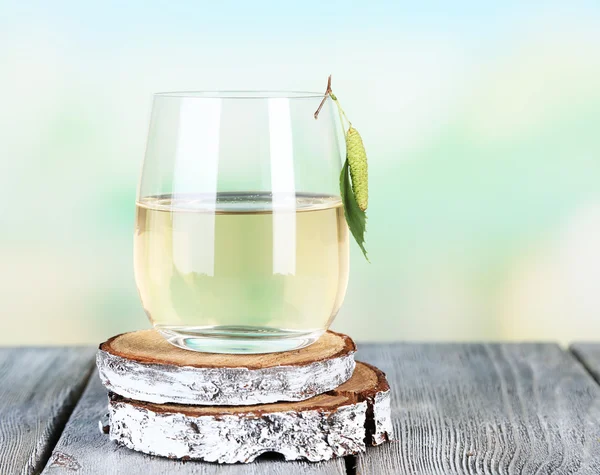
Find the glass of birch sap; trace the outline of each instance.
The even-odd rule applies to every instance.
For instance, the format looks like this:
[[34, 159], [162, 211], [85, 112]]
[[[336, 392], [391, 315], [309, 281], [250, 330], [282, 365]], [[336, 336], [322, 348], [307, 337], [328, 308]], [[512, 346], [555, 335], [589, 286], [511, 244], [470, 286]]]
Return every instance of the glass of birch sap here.
[[330, 98], [316, 121], [313, 115], [324, 94], [295, 92], [180, 92], [155, 94], [146, 153], [138, 192], [134, 244], [135, 277], [143, 307], [155, 328], [172, 344], [190, 350], [224, 353], [265, 353], [291, 350], [310, 345], [328, 328], [341, 306], [347, 288], [349, 260], [349, 237], [339, 190], [340, 154], [336, 116]]

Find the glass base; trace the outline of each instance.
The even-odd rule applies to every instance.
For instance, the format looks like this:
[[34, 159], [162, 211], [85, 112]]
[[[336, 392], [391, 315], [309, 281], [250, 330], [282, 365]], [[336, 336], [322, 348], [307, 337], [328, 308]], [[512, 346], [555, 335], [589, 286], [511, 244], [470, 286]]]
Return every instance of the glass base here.
[[254, 354], [290, 351], [305, 347], [315, 342], [325, 331], [324, 329], [304, 331], [281, 329], [269, 327], [241, 326], [186, 327], [156, 325], [155, 329], [159, 331], [167, 341], [175, 346], [188, 350], [211, 353], [244, 354]]

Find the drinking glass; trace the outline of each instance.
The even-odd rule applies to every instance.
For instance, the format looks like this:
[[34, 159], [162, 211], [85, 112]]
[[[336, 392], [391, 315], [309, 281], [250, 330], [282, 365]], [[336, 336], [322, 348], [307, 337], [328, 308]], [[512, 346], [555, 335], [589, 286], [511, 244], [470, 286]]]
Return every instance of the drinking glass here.
[[349, 235], [339, 191], [339, 179], [341, 166], [338, 123], [332, 102], [329, 98], [316, 121], [313, 115], [324, 94], [299, 92], [176, 92], [155, 94], [154, 98], [146, 152], [137, 198], [134, 250], [135, 278], [144, 309], [155, 328], [172, 344], [190, 350], [223, 353], [265, 353], [291, 350], [310, 345], [325, 332], [338, 312], [346, 292], [349, 268]]

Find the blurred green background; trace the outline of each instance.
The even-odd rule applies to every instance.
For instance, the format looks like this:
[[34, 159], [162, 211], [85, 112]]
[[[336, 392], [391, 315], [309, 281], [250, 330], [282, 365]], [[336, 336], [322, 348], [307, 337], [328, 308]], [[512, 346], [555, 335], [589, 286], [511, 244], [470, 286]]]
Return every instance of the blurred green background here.
[[128, 1], [80, 2], [0, 1], [0, 183], [2, 187], [0, 250], [0, 344], [95, 343], [115, 333], [149, 326], [138, 299], [132, 268], [133, 213], [137, 181], [144, 153], [152, 93], [165, 90], [240, 89], [323, 90], [327, 74], [333, 73], [335, 90], [364, 139], [369, 153], [371, 192], [368, 235], [371, 264], [365, 263], [355, 245], [352, 249], [351, 278], [347, 299], [333, 327], [362, 340], [395, 340], [600, 339], [600, 4], [596, 2], [388, 2], [374, 0], [355, 7], [351, 3], [306, 1], [293, 6], [272, 2]]

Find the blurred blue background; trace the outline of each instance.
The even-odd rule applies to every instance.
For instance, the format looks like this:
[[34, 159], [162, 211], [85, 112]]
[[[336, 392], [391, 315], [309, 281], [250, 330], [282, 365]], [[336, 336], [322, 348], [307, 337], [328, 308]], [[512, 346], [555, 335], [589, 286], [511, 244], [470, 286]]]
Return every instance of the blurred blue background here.
[[332, 72], [336, 92], [365, 141], [369, 153], [371, 190], [368, 242], [372, 264], [367, 264], [353, 245], [349, 292], [334, 327], [360, 340], [379, 340], [600, 339], [600, 4], [596, 1], [555, 2], [366, 2], [360, 7], [347, 2], [211, 2], [189, 1], [17, 2], [0, 0], [0, 226], [0, 278], [1, 344], [94, 343], [116, 333], [149, 326], [138, 299], [132, 271], [132, 235], [136, 186], [144, 152], [152, 94], [163, 90], [248, 89], [324, 90], [326, 76]]

